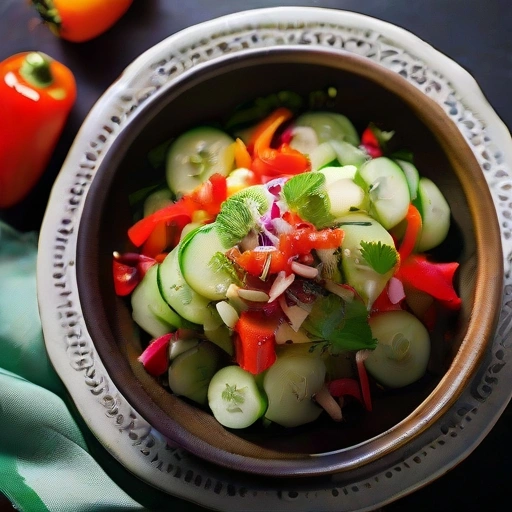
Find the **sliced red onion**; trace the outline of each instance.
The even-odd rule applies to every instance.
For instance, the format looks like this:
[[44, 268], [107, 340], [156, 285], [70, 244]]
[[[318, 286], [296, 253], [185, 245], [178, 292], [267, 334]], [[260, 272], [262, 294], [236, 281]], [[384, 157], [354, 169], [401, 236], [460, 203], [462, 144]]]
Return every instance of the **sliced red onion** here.
[[405, 298], [405, 293], [403, 285], [401, 281], [395, 277], [391, 277], [388, 283], [388, 291], [387, 289], [388, 296], [392, 304], [396, 304]]

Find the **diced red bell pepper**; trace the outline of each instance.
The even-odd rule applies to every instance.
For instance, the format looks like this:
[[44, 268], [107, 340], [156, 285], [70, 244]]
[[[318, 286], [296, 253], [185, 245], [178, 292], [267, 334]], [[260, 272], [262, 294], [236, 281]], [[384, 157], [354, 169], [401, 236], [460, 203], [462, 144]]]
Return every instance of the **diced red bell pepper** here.
[[275, 333], [279, 324], [282, 319], [282, 314], [279, 310], [276, 314], [267, 315], [263, 310], [248, 310], [242, 312], [234, 328], [237, 334], [235, 341], [235, 352], [237, 364], [245, 370], [255, 375], [264, 371], [272, 365], [276, 361], [275, 342]]
[[361, 140], [361, 144], [369, 155], [373, 158], [377, 158], [382, 156], [383, 152], [380, 146], [380, 144], [376, 136], [371, 127], [367, 127], [362, 134]]
[[113, 257], [113, 268], [114, 286], [116, 294], [120, 296], [125, 296], [130, 294], [140, 282], [149, 268], [156, 263], [155, 259], [135, 253], [129, 253], [121, 254], [115, 253]]

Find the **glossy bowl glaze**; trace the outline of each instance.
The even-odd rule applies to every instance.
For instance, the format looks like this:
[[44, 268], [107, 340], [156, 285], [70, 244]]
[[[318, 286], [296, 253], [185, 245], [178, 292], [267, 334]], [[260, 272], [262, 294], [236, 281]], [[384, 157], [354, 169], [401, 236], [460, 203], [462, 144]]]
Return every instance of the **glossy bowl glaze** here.
[[[351, 54], [304, 47], [274, 47], [221, 58], [188, 71], [145, 101], [120, 130], [98, 166], [81, 215], [77, 245], [76, 278], [85, 324], [113, 383], [148, 422], [172, 442], [208, 461], [244, 472], [285, 477], [326, 474], [339, 471], [360, 470], [367, 464], [396, 453], [438, 419], [452, 406], [478, 368], [496, 326], [503, 289], [503, 263], [501, 258], [487, 258], [488, 253], [501, 254], [500, 234], [492, 199], [477, 161], [455, 125], [438, 105], [400, 76], [367, 59]], [[308, 92], [335, 86], [339, 93], [331, 110], [346, 114], [361, 131], [371, 120], [396, 130], [397, 145], [411, 150], [421, 174], [435, 180], [450, 204], [453, 220], [448, 240], [436, 250], [437, 258], [460, 261], [456, 284], [463, 303], [460, 313], [444, 320], [433, 333], [433, 353], [426, 377], [412, 386], [392, 393], [376, 393], [373, 412], [352, 411], [343, 425], [322, 420], [295, 429], [257, 428], [234, 432], [221, 427], [209, 413], [171, 394], [145, 372], [137, 361], [145, 341], [133, 324], [128, 302], [115, 296], [111, 272], [111, 252], [129, 250], [126, 232], [132, 221], [128, 196], [156, 177], [142, 171], [148, 152], [159, 144], [199, 124], [222, 121], [240, 103], [281, 90], [291, 90], [307, 97]], [[448, 343], [443, 333], [449, 331], [452, 339]]]

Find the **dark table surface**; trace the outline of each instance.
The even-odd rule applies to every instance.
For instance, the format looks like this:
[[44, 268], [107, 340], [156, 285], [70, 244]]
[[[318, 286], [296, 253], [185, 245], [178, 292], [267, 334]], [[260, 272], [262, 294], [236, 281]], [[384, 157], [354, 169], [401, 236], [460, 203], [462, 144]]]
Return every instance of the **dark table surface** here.
[[[186, 2], [167, 0], [136, 0], [128, 12], [113, 29], [94, 40], [83, 44], [72, 44], [57, 39], [38, 19], [28, 0], [0, 0], [0, 61], [17, 52], [32, 50], [43, 51], [71, 68], [78, 82], [78, 99], [48, 168], [33, 192], [20, 204], [8, 210], [0, 211], [0, 218], [22, 231], [39, 230], [52, 185], [81, 123], [97, 99], [135, 57], [167, 36], [196, 23], [241, 10], [282, 5], [310, 5], [318, 7], [341, 8], [373, 16], [408, 29], [463, 66], [474, 76], [490, 103], [508, 127], [512, 127], [512, 102], [510, 98], [512, 87], [512, 9], [510, 0], [373, 0], [287, 1], [251, 0], [190, 0]], [[449, 472], [424, 488], [383, 508], [385, 512], [438, 510], [443, 511], [501, 510], [507, 501], [512, 470], [512, 405], [509, 405], [490, 433], [469, 457]], [[91, 450], [108, 473], [130, 494], [150, 509], [204, 510], [143, 487], [112, 458], [82, 425]], [[0, 509], [4, 510], [5, 504], [0, 500]]]

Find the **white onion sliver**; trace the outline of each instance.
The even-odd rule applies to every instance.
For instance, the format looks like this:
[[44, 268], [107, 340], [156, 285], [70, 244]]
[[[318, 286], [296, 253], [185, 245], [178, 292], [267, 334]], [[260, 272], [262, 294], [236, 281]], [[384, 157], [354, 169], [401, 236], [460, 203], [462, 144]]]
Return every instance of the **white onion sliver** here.
[[268, 302], [271, 303], [283, 293], [293, 282], [295, 278], [295, 274], [291, 274], [287, 277], [284, 271], [280, 271], [277, 275], [269, 291], [269, 298]]
[[220, 316], [223, 321], [229, 328], [233, 329], [239, 318], [239, 316], [235, 308], [225, 301], [221, 301], [216, 304], [216, 308]]
[[281, 308], [289, 320], [292, 329], [297, 333], [302, 324], [309, 314], [309, 312], [296, 305], [292, 306], [287, 306], [285, 296], [280, 296], [279, 303]]
[[353, 291], [338, 284], [330, 280], [325, 280], [324, 288], [330, 292], [338, 296], [347, 302], [351, 302], [354, 298], [354, 293]]
[[318, 270], [316, 267], [312, 267], [295, 261], [293, 261], [291, 265], [292, 271], [296, 274], [306, 278], [313, 279], [318, 276]]
[[300, 329], [296, 331], [292, 328], [288, 322], [282, 322], [279, 326], [275, 334], [275, 339], [277, 344], [284, 344], [290, 341], [295, 344], [305, 343], [309, 343], [311, 341], [305, 332], [305, 331]]
[[281, 218], [276, 218], [271, 221], [271, 222], [273, 226], [277, 233], [278, 234], [288, 234], [294, 231], [294, 230], [293, 226], [283, 219]]
[[263, 291], [259, 290], [244, 289], [242, 288], [238, 290], [238, 295], [243, 299], [253, 302], [268, 302], [269, 298], [269, 295]]

